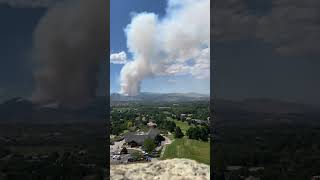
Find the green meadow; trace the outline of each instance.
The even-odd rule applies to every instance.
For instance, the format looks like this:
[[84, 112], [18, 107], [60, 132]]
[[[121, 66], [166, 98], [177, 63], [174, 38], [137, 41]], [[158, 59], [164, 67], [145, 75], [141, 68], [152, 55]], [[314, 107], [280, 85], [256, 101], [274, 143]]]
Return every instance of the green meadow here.
[[210, 143], [201, 141], [184, 138], [180, 138], [182, 139], [175, 139], [171, 144], [167, 146], [163, 155], [162, 159], [181, 158], [185, 158], [195, 160], [201, 163], [210, 164]]

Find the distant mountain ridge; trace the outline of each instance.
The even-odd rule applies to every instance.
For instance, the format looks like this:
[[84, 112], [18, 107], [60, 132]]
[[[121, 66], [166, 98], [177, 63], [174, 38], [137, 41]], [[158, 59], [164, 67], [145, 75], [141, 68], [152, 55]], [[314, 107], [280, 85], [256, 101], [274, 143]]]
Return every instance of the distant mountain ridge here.
[[205, 100], [209, 101], [210, 96], [209, 95], [194, 93], [157, 93], [143, 92], [136, 96], [125, 96], [118, 93], [114, 93], [110, 94], [110, 101], [141, 101], [160, 102], [172, 102], [191, 101], [201, 101]]

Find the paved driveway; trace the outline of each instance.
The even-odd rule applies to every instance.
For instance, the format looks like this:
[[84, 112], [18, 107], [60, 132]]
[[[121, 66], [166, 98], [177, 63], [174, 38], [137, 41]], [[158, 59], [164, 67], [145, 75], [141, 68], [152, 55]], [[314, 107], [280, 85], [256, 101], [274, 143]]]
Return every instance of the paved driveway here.
[[131, 156], [130, 154], [123, 154], [125, 155], [120, 155], [120, 159], [113, 159], [111, 155], [110, 158], [110, 164], [124, 164], [128, 163], [128, 159], [132, 157]]
[[161, 142], [161, 146], [163, 146], [163, 148], [160, 155], [160, 157], [161, 159], [165, 151], [167, 145], [171, 144], [172, 143], [172, 139], [171, 141], [168, 137], [162, 135], [165, 139], [166, 140]]
[[172, 139], [171, 141], [168, 137], [164, 136], [163, 136], [165, 139], [166, 140], [161, 142], [163, 146], [164, 145], [167, 145], [172, 143]]

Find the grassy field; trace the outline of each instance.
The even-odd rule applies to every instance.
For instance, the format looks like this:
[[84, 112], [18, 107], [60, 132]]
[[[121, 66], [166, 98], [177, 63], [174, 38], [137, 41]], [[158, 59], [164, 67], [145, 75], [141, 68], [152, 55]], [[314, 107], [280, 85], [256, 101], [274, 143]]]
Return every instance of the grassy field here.
[[168, 120], [174, 121], [176, 124], [176, 126], [179, 126], [183, 133], [186, 134], [187, 131], [191, 126], [186, 122], [179, 121], [175, 119], [175, 120], [170, 117], [168, 117]]
[[208, 142], [204, 142], [196, 140], [186, 139], [188, 138], [184, 138], [180, 139], [177, 139], [169, 145], [166, 148], [163, 156], [162, 159], [181, 158], [193, 159], [201, 163], [210, 164], [210, 143]]
[[191, 127], [190, 124], [189, 126], [187, 122], [177, 121], [179, 120], [174, 120], [174, 121], [176, 124], [176, 126], [179, 126], [183, 133], [186, 134], [187, 130]]

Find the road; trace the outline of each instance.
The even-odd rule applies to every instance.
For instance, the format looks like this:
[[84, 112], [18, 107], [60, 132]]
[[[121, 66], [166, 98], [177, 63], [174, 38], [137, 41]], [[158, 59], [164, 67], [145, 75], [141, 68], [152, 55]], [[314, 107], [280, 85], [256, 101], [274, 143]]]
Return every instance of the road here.
[[167, 145], [172, 144], [170, 143], [174, 142], [167, 137], [163, 135], [161, 135], [165, 138], [165, 142], [164, 140], [161, 144], [162, 147], [163, 145], [163, 148], [160, 155], [160, 160], [162, 158], [165, 151]]

